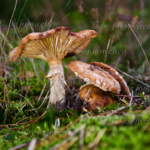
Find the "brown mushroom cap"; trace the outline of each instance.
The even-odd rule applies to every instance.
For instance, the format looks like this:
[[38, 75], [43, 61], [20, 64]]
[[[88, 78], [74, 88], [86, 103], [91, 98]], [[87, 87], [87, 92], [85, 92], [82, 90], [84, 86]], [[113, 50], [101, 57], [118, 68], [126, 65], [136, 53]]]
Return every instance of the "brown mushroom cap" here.
[[95, 69], [99, 69], [102, 70], [100, 69], [104, 70], [110, 74], [120, 83], [121, 89], [121, 94], [127, 95], [130, 96], [131, 94], [126, 82], [118, 72], [113, 68], [101, 62], [91, 62], [90, 64], [94, 66], [91, 68]]
[[91, 66], [91, 64], [88, 64], [81, 61], [73, 61], [69, 63], [68, 66], [74, 73], [82, 79], [83, 79], [87, 82], [86, 86], [88, 84], [92, 84], [96, 86], [105, 91], [110, 91], [110, 92], [119, 94], [121, 90], [120, 84], [119, 83], [114, 77], [104, 70], [95, 69], [93, 70]]
[[[109, 104], [112, 105], [113, 103], [113, 101], [109, 92], [106, 92], [97, 87], [93, 85], [87, 85], [82, 88], [81, 89], [79, 93], [79, 97], [80, 97], [82, 101], [86, 101], [85, 104], [86, 109], [94, 111], [98, 110], [97, 109], [97, 107], [103, 108], [107, 105]], [[87, 94], [90, 93], [89, 95]]]
[[80, 31], [75, 33], [71, 32], [71, 28], [65, 27], [58, 27], [51, 30], [41, 33], [31, 33], [24, 37], [21, 41], [18, 47], [14, 48], [10, 53], [9, 56], [9, 60], [11, 61], [15, 61], [20, 57], [25, 57], [40, 58], [48, 62], [53, 61], [58, 61], [63, 59], [68, 53], [72, 53], [77, 54], [81, 52], [87, 46], [91, 40], [93, 38], [98, 36], [97, 32], [93, 30], [86, 30]]

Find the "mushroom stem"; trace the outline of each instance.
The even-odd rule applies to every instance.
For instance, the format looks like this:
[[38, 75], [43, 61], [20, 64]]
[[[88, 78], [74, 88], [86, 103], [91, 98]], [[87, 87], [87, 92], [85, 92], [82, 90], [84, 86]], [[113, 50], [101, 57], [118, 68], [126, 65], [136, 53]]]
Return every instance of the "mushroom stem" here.
[[64, 72], [62, 64], [62, 62], [58, 62], [58, 61], [54, 63], [50, 62], [49, 64], [50, 68], [49, 72], [47, 76], [48, 79], [49, 77], [51, 90], [48, 104], [47, 108], [50, 108], [48, 107], [53, 106], [56, 110], [65, 109], [66, 98], [65, 97], [65, 83]]

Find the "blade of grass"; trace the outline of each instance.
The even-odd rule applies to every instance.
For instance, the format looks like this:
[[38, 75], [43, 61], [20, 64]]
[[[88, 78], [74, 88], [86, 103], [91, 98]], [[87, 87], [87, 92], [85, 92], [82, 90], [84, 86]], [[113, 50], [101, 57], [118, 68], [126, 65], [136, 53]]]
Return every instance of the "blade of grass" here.
[[142, 50], [144, 55], [150, 69], [150, 64], [145, 52], [138, 38], [130, 25], [129, 23], [128, 25], [129, 27], [132, 32], [137, 40]]
[[108, 51], [110, 46], [110, 38], [108, 41], [106, 50], [104, 60], [104, 64], [106, 62], [107, 56]]
[[15, 12], [18, 1], [19, 0], [16, 0], [13, 12], [9, 23], [7, 32], [5, 37], [6, 37], [4, 41], [4, 43], [2, 47], [3, 47], [1, 54], [2, 56], [3, 51], [6, 41], [9, 31], [12, 20], [13, 17]]
[[56, 13], [52, 13], [51, 17], [49, 22], [50, 26], [48, 26], [48, 30], [50, 30], [52, 21], [55, 14]]
[[39, 97], [36, 104], [38, 104], [38, 103], [40, 100], [45, 89], [46, 86], [46, 82], [43, 88]]
[[20, 43], [20, 38], [17, 32], [14, 22], [12, 20], [12, 24], [15, 32], [13, 33], [16, 33], [17, 37]]
[[27, 0], [26, 0], [21, 11], [17, 21], [17, 25], [20, 19], [24, 9], [27, 2]]
[[95, 149], [96, 147], [99, 143], [99, 142], [103, 136], [106, 130], [107, 129], [103, 129], [99, 131], [95, 139], [94, 138], [94, 142], [93, 140], [90, 144], [89, 142], [88, 148], [91, 149]]
[[64, 11], [70, 3], [72, 1], [70, 0], [69, 0], [66, 5], [64, 9], [62, 10]]

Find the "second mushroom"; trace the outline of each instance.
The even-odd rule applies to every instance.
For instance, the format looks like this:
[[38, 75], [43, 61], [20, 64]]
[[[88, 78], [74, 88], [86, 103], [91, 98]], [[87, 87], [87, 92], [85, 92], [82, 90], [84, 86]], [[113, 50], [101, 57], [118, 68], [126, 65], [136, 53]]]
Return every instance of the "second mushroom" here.
[[103, 63], [99, 62], [93, 62], [89, 64], [85, 63], [81, 61], [73, 61], [69, 63], [68, 66], [75, 74], [86, 82], [86, 84], [80, 87], [79, 98], [80, 96], [81, 100], [85, 102], [85, 107], [89, 110], [96, 111], [98, 106], [99, 107], [104, 108], [104, 106], [109, 104], [113, 104], [113, 102], [110, 92], [118, 94], [122, 94], [127, 96], [131, 96], [129, 89], [125, 81], [122, 77], [116, 70], [109, 66]]

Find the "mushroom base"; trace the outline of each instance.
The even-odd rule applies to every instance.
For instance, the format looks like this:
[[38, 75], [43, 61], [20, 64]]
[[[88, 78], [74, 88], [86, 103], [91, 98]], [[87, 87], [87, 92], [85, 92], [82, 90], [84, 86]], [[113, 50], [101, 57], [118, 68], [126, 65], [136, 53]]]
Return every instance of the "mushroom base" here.
[[50, 106], [54, 107], [57, 110], [65, 109], [66, 100], [65, 95], [65, 82], [66, 84], [64, 77], [64, 72], [62, 64], [52, 64], [54, 65], [50, 65], [50, 69], [48, 74], [47, 77], [48, 79], [49, 77], [50, 82], [50, 86], [51, 90], [48, 104], [47, 108], [50, 108]]

